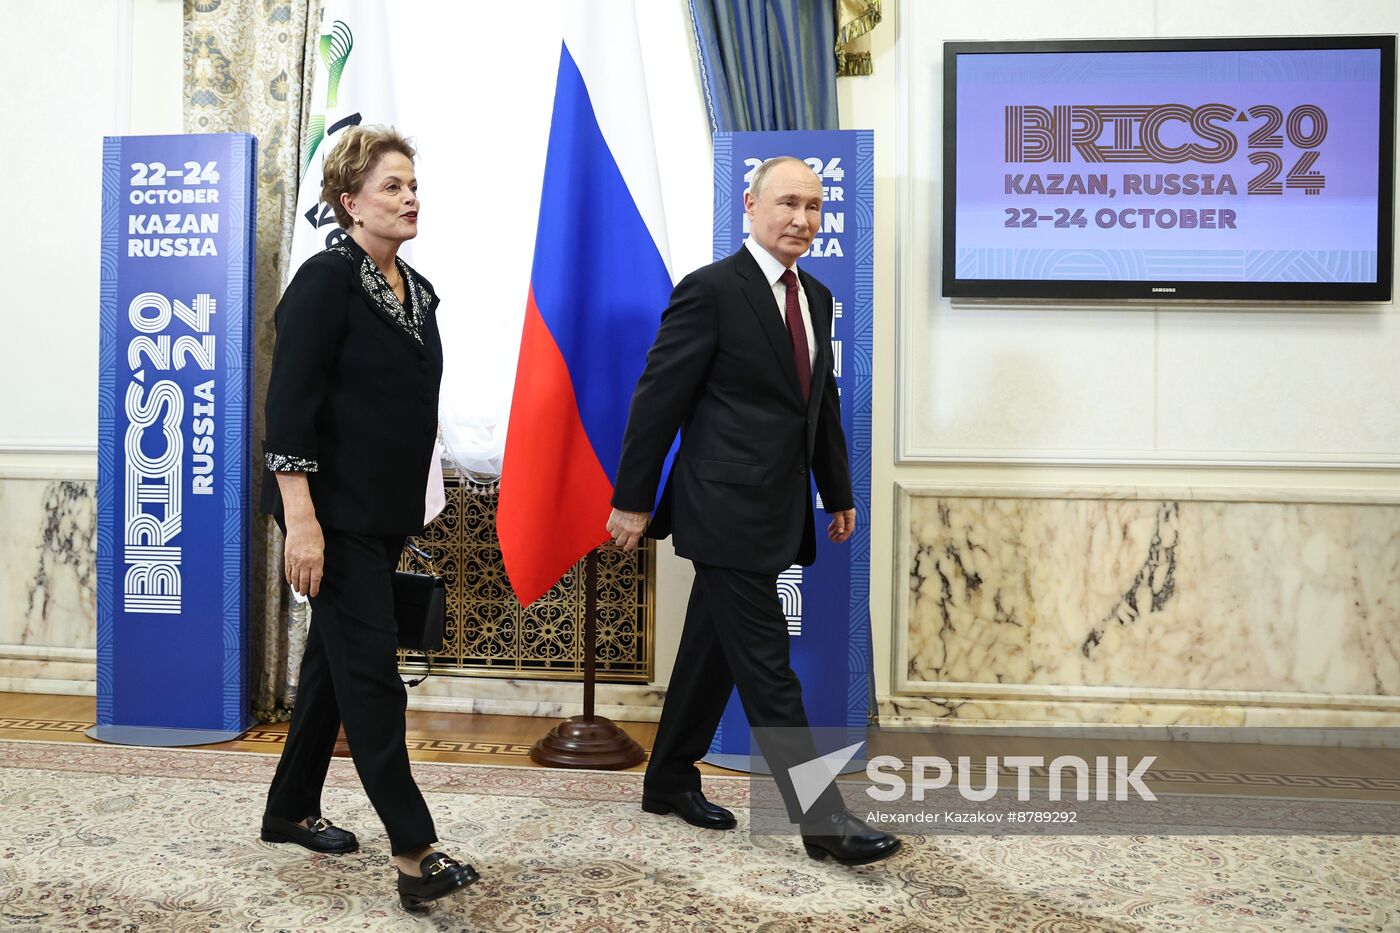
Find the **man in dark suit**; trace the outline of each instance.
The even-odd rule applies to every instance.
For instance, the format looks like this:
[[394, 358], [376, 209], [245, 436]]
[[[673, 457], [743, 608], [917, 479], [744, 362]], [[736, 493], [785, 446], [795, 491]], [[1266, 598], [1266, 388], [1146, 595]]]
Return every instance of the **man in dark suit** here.
[[[848, 540], [856, 521], [830, 345], [833, 299], [822, 283], [794, 267], [821, 226], [822, 186], [815, 173], [797, 158], [781, 157], [757, 168], [744, 201], [752, 235], [735, 255], [693, 272], [676, 286], [632, 399], [608, 528], [617, 545], [633, 549], [644, 534], [659, 538], [673, 534], [676, 553], [693, 561], [695, 573], [682, 639], [645, 780], [643, 808], [653, 813], [676, 813], [694, 825], [724, 830], [735, 825], [734, 815], [704, 799], [695, 762], [708, 750], [732, 687], [736, 685], [751, 727], [779, 727], [763, 747], [793, 822], [799, 822], [809, 855], [857, 865], [893, 855], [900, 841], [871, 829], [847, 811], [834, 784], [804, 812], [791, 786], [786, 768], [814, 756], [799, 681], [790, 666], [787, 628], [776, 588], [778, 574], [795, 563], [813, 564], [816, 546], [811, 481], [814, 477], [831, 520], [826, 534], [837, 543]], [[667, 452], [679, 428], [682, 442], [654, 518], [648, 519]]]

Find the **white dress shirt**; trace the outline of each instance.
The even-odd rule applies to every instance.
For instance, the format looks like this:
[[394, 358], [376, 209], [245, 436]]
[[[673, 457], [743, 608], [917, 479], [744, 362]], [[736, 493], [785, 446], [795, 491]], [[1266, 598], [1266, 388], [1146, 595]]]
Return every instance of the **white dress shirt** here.
[[[754, 257], [771, 288], [785, 334], [787, 331], [786, 298], [786, 285], [779, 279], [789, 267], [785, 266], [750, 236], [744, 241], [744, 245]], [[798, 297], [806, 338], [809, 360], [809, 368], [814, 371], [817, 348], [806, 293], [799, 276], [798, 283]], [[796, 276], [797, 272], [795, 264], [791, 268]]]

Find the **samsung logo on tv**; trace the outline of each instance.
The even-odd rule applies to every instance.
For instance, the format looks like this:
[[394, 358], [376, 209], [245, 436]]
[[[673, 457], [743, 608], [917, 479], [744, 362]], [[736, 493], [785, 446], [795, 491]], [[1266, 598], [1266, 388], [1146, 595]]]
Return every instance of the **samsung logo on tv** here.
[[1178, 290], [1173, 287], [1154, 287], [1150, 290], [1154, 293], [1174, 293]]

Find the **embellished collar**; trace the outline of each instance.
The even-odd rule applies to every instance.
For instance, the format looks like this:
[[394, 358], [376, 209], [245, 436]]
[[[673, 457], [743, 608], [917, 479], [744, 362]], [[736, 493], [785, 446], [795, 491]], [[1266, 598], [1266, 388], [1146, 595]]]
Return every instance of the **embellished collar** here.
[[376, 305], [418, 343], [423, 344], [423, 328], [429, 302], [416, 276], [403, 258], [395, 257], [395, 262], [406, 291], [407, 305], [400, 301], [384, 275], [373, 260], [351, 237], [347, 236], [326, 251], [342, 255], [356, 266], [361, 284], [366, 293]]

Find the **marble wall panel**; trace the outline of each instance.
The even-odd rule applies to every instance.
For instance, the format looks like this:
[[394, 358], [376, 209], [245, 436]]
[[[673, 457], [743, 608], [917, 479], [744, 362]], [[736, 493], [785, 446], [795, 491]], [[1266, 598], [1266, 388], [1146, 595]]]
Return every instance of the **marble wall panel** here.
[[[0, 691], [91, 694], [95, 687], [96, 575], [96, 482], [90, 479], [33, 478], [0, 474]], [[414, 708], [466, 712], [486, 712], [559, 718], [580, 713], [583, 693], [579, 683], [437, 676], [409, 693]], [[656, 720], [661, 707], [688, 591], [689, 564], [675, 558], [667, 545], [662, 558], [664, 580], [678, 579], [658, 595], [657, 640], [657, 674], [661, 685], [599, 685], [597, 698], [599, 714], [626, 720]]]
[[908, 595], [903, 680], [915, 682], [1146, 688], [1400, 698], [1400, 506], [1388, 504], [1051, 498], [981, 498], [931, 495], [908, 499]]
[[95, 482], [88, 480], [47, 480], [0, 478], [0, 603], [0, 645], [49, 646], [68, 649], [94, 647], [96, 611], [96, 515]]

